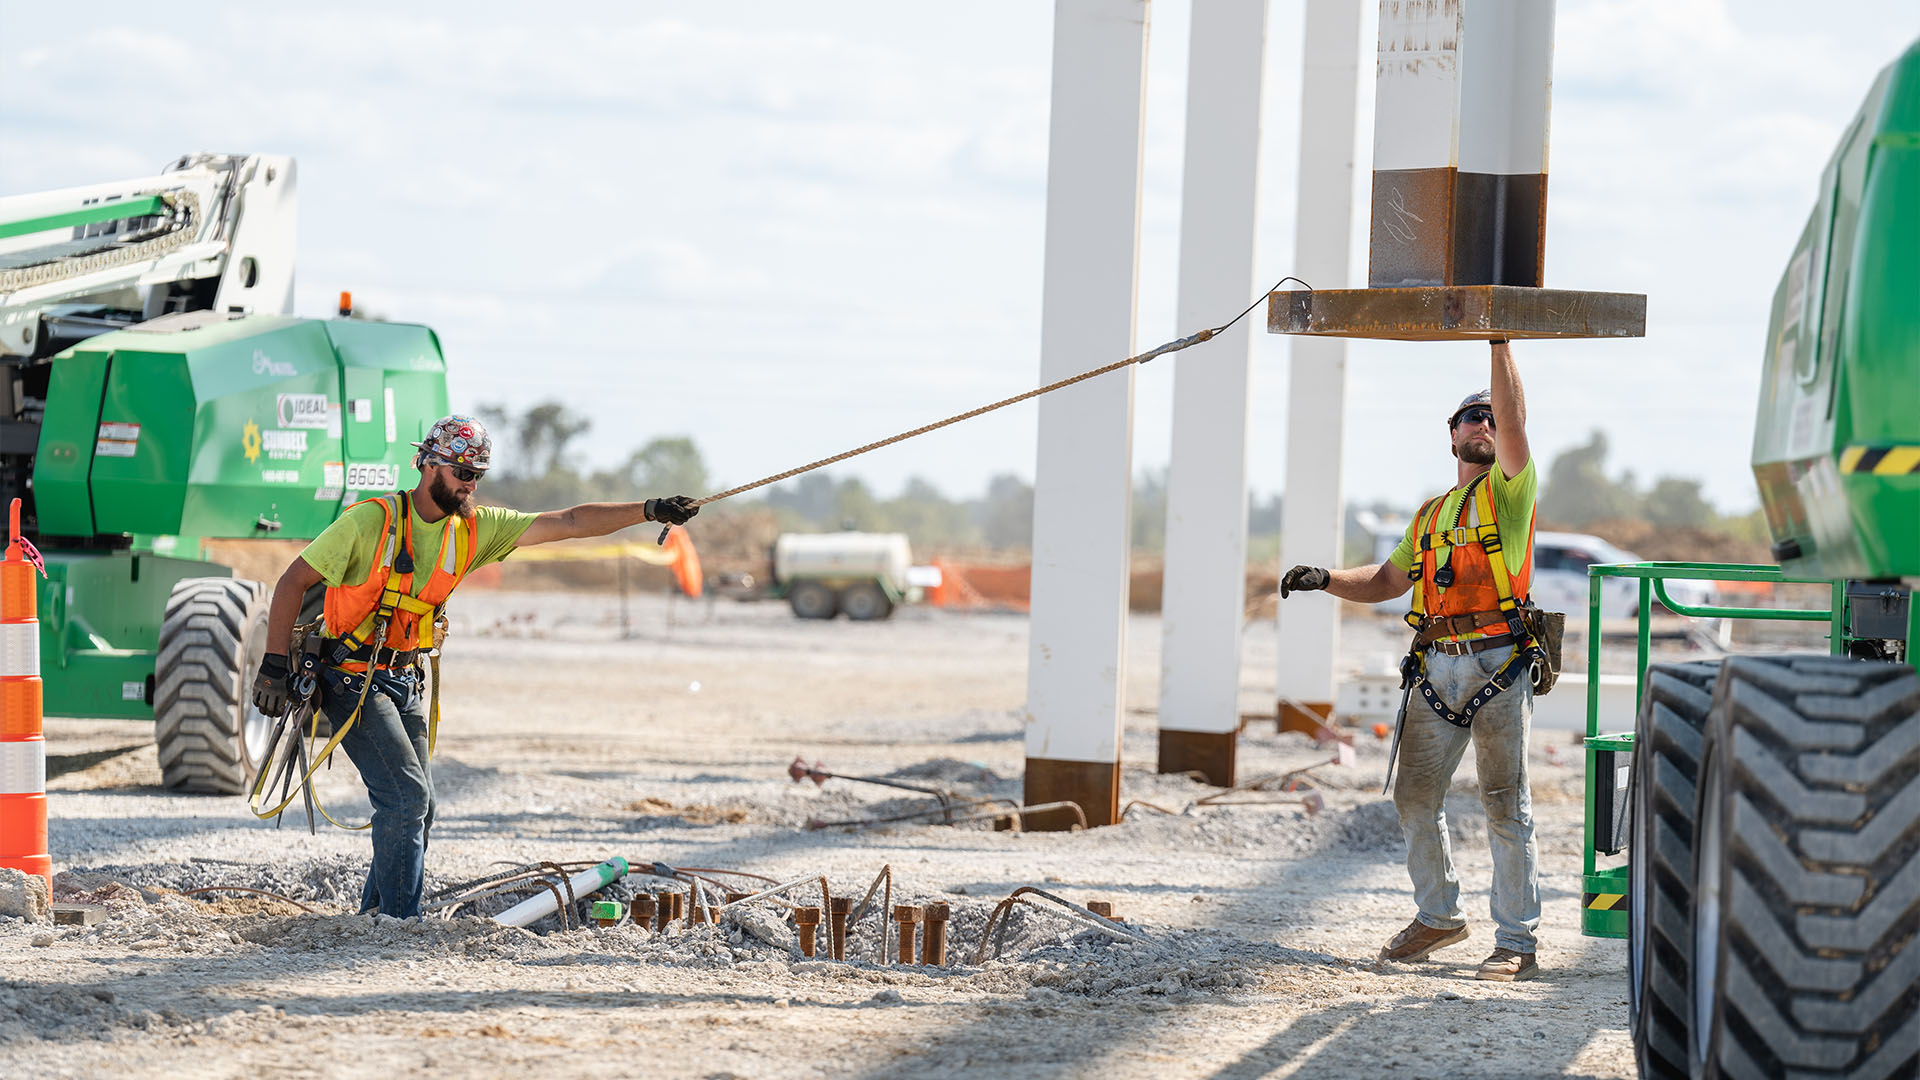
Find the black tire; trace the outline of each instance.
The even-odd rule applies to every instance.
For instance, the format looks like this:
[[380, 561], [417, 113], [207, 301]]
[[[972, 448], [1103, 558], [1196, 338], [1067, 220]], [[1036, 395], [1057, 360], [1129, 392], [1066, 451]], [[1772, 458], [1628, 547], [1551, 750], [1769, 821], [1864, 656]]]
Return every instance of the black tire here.
[[1693, 1065], [1706, 1077], [1913, 1077], [1920, 1072], [1920, 1033], [1915, 1020], [1920, 994], [1920, 775], [1920, 680], [1910, 666], [1823, 656], [1730, 658], [1724, 663], [1703, 749], [1696, 843]]
[[795, 583], [790, 589], [788, 596], [790, 606], [797, 617], [805, 619], [832, 619], [839, 611], [839, 600], [835, 592], [824, 584], [816, 581], [803, 581]]
[[179, 791], [227, 795], [243, 793], [263, 762], [273, 723], [251, 705], [251, 685], [265, 652], [269, 593], [260, 582], [221, 578], [192, 578], [179, 581], [170, 594], [160, 633], [156, 666], [155, 733], [164, 786]]
[[879, 585], [872, 583], [864, 583], [850, 586], [839, 594], [839, 607], [852, 621], [873, 621], [889, 618], [893, 611], [893, 603]]
[[1633, 762], [1629, 888], [1629, 984], [1632, 1037], [1641, 1078], [1687, 1078], [1692, 939], [1693, 827], [1699, 759], [1720, 665], [1719, 660], [1650, 666], [1638, 721]]

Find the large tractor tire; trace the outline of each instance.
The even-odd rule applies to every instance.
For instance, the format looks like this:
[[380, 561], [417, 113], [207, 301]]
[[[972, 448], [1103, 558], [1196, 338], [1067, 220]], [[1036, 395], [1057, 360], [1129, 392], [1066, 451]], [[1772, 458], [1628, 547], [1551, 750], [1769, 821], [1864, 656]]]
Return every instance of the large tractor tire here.
[[159, 637], [155, 692], [156, 739], [164, 786], [181, 791], [227, 795], [243, 793], [264, 761], [273, 722], [251, 705], [251, 686], [265, 652], [269, 592], [260, 582], [221, 578], [189, 578], [176, 583], [169, 598]]
[[1920, 945], [1914, 929], [1920, 925], [1920, 680], [1908, 665], [1821, 656], [1729, 658], [1723, 665], [1702, 751], [1696, 831], [1695, 917], [1690, 1058], [1696, 1075], [1707, 1077], [1914, 1077], [1920, 1073]]
[[825, 584], [815, 581], [802, 581], [793, 584], [788, 593], [789, 604], [794, 614], [801, 619], [833, 619], [839, 610], [839, 599], [836, 593]]
[[1688, 1075], [1688, 1035], [1690, 1028], [1690, 968], [1692, 949], [1694, 819], [1700, 753], [1720, 665], [1719, 660], [1654, 666], [1648, 669], [1634, 752], [1629, 885], [1629, 983], [1632, 1035], [1641, 1076], [1650, 1080], [1684, 1080]]
[[886, 619], [893, 613], [894, 605], [883, 589], [875, 583], [861, 583], [849, 587], [841, 592], [839, 598], [839, 608], [853, 621], [874, 621]]

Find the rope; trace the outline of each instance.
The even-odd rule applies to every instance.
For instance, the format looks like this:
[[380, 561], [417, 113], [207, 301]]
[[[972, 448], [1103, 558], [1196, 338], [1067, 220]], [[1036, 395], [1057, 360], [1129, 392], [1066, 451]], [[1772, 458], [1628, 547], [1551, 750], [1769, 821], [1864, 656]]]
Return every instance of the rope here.
[[[1312, 292], [1312, 287], [1298, 277], [1288, 276], [1283, 278], [1227, 323], [1166, 343], [1146, 352], [880, 440], [699, 499], [692, 505], [700, 507], [757, 489], [970, 419], [1133, 365], [1146, 363], [1159, 356], [1179, 351], [1209, 340], [1233, 327], [1285, 282], [1294, 280]], [[664, 543], [671, 525], [660, 533], [660, 542]]]

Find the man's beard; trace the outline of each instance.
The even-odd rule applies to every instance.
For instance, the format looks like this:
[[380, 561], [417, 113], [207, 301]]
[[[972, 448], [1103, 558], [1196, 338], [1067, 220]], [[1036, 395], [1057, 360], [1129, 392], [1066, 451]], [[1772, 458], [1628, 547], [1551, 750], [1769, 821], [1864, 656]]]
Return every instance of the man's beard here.
[[1492, 465], [1496, 460], [1496, 451], [1492, 445], [1473, 440], [1469, 440], [1456, 449], [1456, 456], [1465, 463], [1476, 465]]
[[436, 476], [430, 484], [429, 493], [436, 506], [444, 513], [458, 516], [464, 519], [473, 517], [477, 509], [471, 495], [462, 496], [455, 493], [445, 482], [443, 477]]

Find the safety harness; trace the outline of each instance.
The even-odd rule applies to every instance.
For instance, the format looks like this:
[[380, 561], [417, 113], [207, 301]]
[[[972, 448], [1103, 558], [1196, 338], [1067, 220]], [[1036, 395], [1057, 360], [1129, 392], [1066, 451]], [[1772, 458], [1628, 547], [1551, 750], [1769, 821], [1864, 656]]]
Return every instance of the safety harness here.
[[[372, 611], [338, 638], [326, 638], [320, 631], [331, 628], [340, 614], [330, 595], [326, 620], [296, 628], [297, 674], [293, 690], [302, 705], [277, 727], [249, 797], [249, 807], [259, 819], [278, 818], [296, 798], [305, 798], [311, 825], [313, 808], [335, 826], [360, 832], [372, 824], [344, 825], [327, 812], [313, 791], [312, 780], [360, 717], [374, 681], [373, 671], [416, 666], [422, 654], [428, 660], [431, 676], [428, 734], [429, 759], [434, 754], [439, 720], [440, 652], [447, 626], [443, 598], [435, 604], [412, 594], [414, 571], [410, 496], [404, 491], [374, 499], [385, 506], [386, 523], [376, 560], [362, 589], [378, 590]], [[351, 693], [356, 676], [360, 684], [354, 710], [315, 754], [307, 750], [318, 737], [321, 714], [317, 691], [322, 665], [343, 673], [342, 686]], [[460, 527], [450, 518], [442, 543], [441, 559], [454, 579], [447, 592], [463, 577], [474, 556], [474, 530]], [[260, 810], [261, 795], [269, 786], [273, 758], [283, 736], [293, 739], [281, 776], [281, 801], [270, 809]], [[407, 649], [399, 649], [388, 635], [397, 618], [412, 626]], [[291, 790], [297, 772], [299, 791]], [[304, 743], [300, 725], [306, 719]]]
[[[1409, 574], [1416, 584], [1411, 609], [1405, 620], [1417, 632], [1411, 648], [1401, 664], [1402, 688], [1416, 689], [1427, 705], [1442, 719], [1460, 728], [1468, 728], [1479, 709], [1509, 688], [1537, 663], [1545, 663], [1545, 653], [1526, 626], [1504, 556], [1486, 472], [1473, 480], [1458, 502], [1450, 529], [1436, 529], [1446, 496], [1438, 496], [1424, 504], [1415, 520], [1419, 528], [1416, 563]], [[1448, 617], [1426, 615], [1426, 588], [1419, 584], [1423, 579], [1431, 583], [1437, 596], [1455, 583], [1456, 573], [1450, 553], [1446, 566], [1438, 565], [1441, 553], [1476, 543], [1484, 553], [1498, 600], [1498, 610]], [[1510, 641], [1512, 649], [1506, 661], [1469, 700], [1463, 708], [1455, 712], [1440, 696], [1427, 678], [1425, 654], [1429, 646], [1456, 655], [1482, 651]], [[1507, 633], [1452, 643], [1435, 641], [1439, 637], [1466, 633], [1494, 626], [1504, 626]], [[1470, 500], [1480, 525], [1463, 527], [1461, 523]]]

